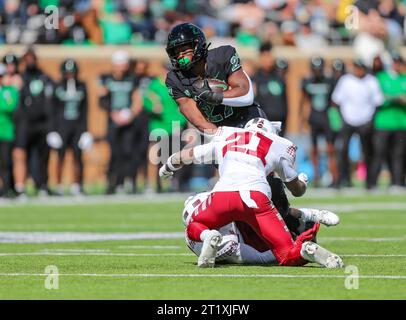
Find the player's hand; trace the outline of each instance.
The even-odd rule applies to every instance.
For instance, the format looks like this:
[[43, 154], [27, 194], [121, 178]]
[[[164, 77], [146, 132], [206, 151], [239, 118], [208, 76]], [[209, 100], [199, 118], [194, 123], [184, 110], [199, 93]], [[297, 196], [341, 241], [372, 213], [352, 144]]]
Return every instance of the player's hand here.
[[208, 79], [204, 79], [202, 87], [198, 87], [198, 86], [194, 84], [193, 87], [193, 91], [195, 95], [196, 95], [198, 100], [208, 103], [208, 104], [219, 105], [222, 103], [223, 99], [223, 93], [221, 92], [214, 92], [210, 87], [208, 81]]
[[86, 151], [91, 149], [93, 145], [93, 136], [88, 132], [83, 132], [80, 137], [79, 141], [78, 142], [78, 146], [81, 150]]
[[54, 149], [59, 149], [62, 147], [63, 143], [62, 139], [59, 133], [55, 131], [54, 131], [47, 134], [46, 139], [48, 146], [49, 146]]
[[308, 181], [308, 176], [304, 173], [300, 173], [298, 176], [298, 180], [299, 180], [305, 184], [307, 187]]
[[173, 174], [174, 173], [170, 170], [169, 169], [165, 163], [159, 170], [159, 174], [160, 178], [164, 179], [164, 180], [172, 178]]

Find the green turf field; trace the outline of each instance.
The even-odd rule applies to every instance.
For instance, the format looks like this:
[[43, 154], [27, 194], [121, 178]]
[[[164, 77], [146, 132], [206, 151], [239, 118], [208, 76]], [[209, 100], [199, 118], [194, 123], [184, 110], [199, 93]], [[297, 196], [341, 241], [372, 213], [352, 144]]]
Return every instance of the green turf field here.
[[[180, 215], [183, 202], [174, 200], [160, 202], [158, 197], [154, 200], [131, 201], [127, 203], [71, 204], [54, 205], [28, 204], [9, 204], [0, 206], [0, 299], [406, 299], [406, 196], [371, 196], [362, 195], [350, 197], [337, 196], [303, 199], [292, 199], [292, 205], [298, 207], [326, 207], [340, 214], [341, 222], [337, 227], [321, 227], [318, 238], [320, 244], [341, 255], [347, 266], [354, 266], [359, 270], [358, 287], [356, 278], [346, 278], [354, 268], [335, 270], [323, 269], [314, 264], [301, 267], [221, 266], [211, 269], [199, 269], [196, 265], [197, 258], [188, 250], [182, 237], [183, 228]], [[46, 266], [57, 266], [59, 274], [58, 280], [46, 274]], [[345, 284], [352, 284], [352, 289], [346, 288]], [[45, 288], [57, 285], [58, 289]]]

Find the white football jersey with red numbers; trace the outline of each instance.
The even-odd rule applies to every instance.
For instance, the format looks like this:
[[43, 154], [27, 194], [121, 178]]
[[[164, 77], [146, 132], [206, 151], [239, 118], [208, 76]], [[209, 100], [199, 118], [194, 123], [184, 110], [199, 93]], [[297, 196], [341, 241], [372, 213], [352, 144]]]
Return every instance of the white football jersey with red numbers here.
[[219, 165], [219, 180], [212, 191], [259, 191], [269, 196], [272, 194], [266, 177], [272, 172], [276, 172], [284, 182], [290, 182], [298, 176], [294, 166], [296, 151], [296, 146], [290, 141], [275, 134], [264, 131], [260, 129], [243, 129], [231, 127], [220, 127], [212, 141], [204, 145], [194, 147], [194, 156], [199, 163], [211, 163], [214, 161]]

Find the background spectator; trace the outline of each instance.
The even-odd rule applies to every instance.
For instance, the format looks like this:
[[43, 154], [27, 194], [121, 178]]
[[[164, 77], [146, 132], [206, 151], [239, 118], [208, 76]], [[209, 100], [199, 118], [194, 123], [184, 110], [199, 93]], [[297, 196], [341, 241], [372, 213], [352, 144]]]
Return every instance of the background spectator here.
[[343, 127], [341, 131], [342, 147], [340, 151], [340, 168], [339, 181], [340, 185], [351, 186], [351, 170], [348, 155], [349, 144], [351, 136], [356, 132], [360, 136], [366, 170], [366, 188], [372, 188], [372, 173], [371, 169], [373, 153], [372, 145], [373, 129], [372, 122], [377, 107], [383, 104], [384, 98], [377, 80], [373, 75], [368, 74], [366, 65], [359, 59], [353, 60], [353, 73], [346, 74], [340, 78], [332, 95], [333, 102], [338, 105], [343, 121]]

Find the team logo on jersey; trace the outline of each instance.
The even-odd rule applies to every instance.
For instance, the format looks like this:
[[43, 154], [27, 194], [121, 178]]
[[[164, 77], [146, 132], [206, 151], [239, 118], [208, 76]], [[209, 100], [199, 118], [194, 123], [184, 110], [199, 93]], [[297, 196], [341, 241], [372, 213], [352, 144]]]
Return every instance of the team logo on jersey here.
[[276, 81], [269, 81], [268, 84], [268, 89], [271, 94], [275, 96], [278, 96], [282, 94], [283, 89], [280, 83]]
[[29, 83], [29, 88], [32, 95], [35, 96], [39, 95], [42, 91], [44, 87], [44, 83], [40, 80], [34, 80]]
[[174, 97], [173, 93], [173, 89], [172, 88], [168, 88], [168, 94], [173, 98]]
[[184, 92], [187, 97], [191, 97], [192, 96], [189, 90], [185, 90]]
[[239, 57], [237, 53], [236, 53], [231, 57], [230, 62], [232, 66], [231, 71], [233, 72], [237, 70], [237, 69], [241, 67], [240, 61]]

